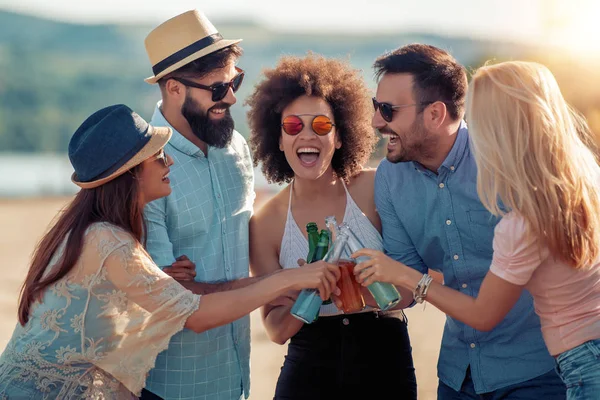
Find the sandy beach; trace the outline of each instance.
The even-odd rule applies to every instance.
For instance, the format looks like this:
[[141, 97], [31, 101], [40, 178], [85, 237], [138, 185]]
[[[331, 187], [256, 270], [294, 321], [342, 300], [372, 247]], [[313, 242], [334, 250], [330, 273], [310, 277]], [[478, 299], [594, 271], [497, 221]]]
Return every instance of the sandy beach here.
[[[44, 199], [0, 199], [0, 262], [2, 277], [0, 289], [0, 350], [3, 350], [11, 335], [16, 321], [16, 310], [19, 290], [26, 274], [31, 253], [57, 211], [68, 202], [70, 198], [48, 198]], [[424, 310], [422, 305], [406, 311], [409, 321], [409, 328], [418, 383], [419, 400], [431, 400], [436, 398], [437, 380], [436, 366], [445, 316], [429, 304]], [[254, 311], [252, 315], [252, 370], [251, 381], [252, 389], [251, 400], [265, 400], [272, 399], [275, 385], [286, 351], [287, 345], [281, 346], [270, 342], [263, 328], [259, 312]], [[364, 377], [365, 384], [375, 384], [377, 377]], [[385, 351], [385, 348], [377, 348], [375, 344], [365, 343], [365, 346], [373, 345], [373, 351]]]

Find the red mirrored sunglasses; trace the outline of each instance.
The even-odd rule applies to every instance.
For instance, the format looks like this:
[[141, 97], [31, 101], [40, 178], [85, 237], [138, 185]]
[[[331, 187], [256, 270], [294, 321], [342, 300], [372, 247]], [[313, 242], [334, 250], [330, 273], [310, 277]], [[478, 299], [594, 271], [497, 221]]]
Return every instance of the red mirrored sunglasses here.
[[[305, 125], [303, 121], [300, 117], [303, 116], [314, 116], [311, 114], [302, 114], [298, 115], [289, 115], [284, 118], [281, 126], [286, 134], [293, 136], [298, 135], [303, 129]], [[335, 125], [330, 118], [324, 115], [317, 115], [312, 119], [311, 126], [312, 130], [319, 136], [324, 136], [330, 133], [332, 129]]]

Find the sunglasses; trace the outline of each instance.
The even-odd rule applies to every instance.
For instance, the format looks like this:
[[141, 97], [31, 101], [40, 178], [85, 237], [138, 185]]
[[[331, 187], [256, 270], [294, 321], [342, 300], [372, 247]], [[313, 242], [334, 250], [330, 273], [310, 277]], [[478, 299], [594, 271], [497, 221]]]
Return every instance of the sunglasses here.
[[429, 105], [435, 102], [427, 102], [417, 103], [402, 105], [392, 105], [388, 103], [382, 102], [378, 102], [373, 96], [372, 100], [375, 112], [379, 110], [382, 117], [386, 122], [391, 122], [393, 118], [393, 111], [397, 109], [403, 108], [420, 105]]
[[200, 84], [181, 77], [173, 77], [171, 78], [181, 83], [186, 86], [210, 91], [212, 92], [212, 101], [215, 102], [221, 101], [227, 94], [230, 87], [234, 93], [239, 89], [243, 81], [245, 72], [236, 66], [236, 70], [239, 73], [229, 82], [214, 84], [209, 86]]
[[162, 161], [166, 167], [169, 167], [169, 162], [167, 156], [167, 155], [164, 150], [165, 149], [161, 149], [155, 156], [156, 160], [162, 160]]
[[[285, 117], [281, 126], [286, 134], [293, 136], [298, 135], [303, 129], [305, 125], [303, 121], [300, 117], [303, 116], [312, 116], [312, 114], [302, 114], [298, 115], [290, 115]], [[312, 119], [311, 126], [313, 131], [320, 136], [324, 136], [330, 133], [335, 124], [333, 124], [330, 118], [324, 115], [317, 115]]]

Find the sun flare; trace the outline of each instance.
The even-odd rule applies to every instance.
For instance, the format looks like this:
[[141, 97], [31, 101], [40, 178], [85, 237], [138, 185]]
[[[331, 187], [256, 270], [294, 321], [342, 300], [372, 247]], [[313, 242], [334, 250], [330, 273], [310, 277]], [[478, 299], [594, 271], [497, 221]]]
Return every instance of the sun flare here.
[[600, 25], [599, 21], [600, 13], [600, 1], [596, 0], [576, 0], [566, 1], [548, 0], [546, 1], [541, 1], [541, 5], [548, 17], [546, 21], [546, 28], [547, 38], [553, 42], [579, 55], [584, 55], [596, 57], [600, 57]]

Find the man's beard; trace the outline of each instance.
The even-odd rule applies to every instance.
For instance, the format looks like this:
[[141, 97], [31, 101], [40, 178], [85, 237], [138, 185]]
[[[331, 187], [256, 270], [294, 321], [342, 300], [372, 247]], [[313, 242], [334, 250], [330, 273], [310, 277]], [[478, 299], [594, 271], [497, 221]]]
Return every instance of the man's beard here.
[[[193, 133], [201, 140], [208, 145], [217, 148], [223, 148], [229, 145], [233, 136], [234, 122], [231, 116], [228, 103], [218, 103], [203, 113], [199, 105], [190, 96], [186, 95], [186, 98], [181, 109], [181, 113], [187, 121]], [[210, 110], [214, 108], [217, 109], [225, 109], [225, 114], [220, 120], [214, 121], [209, 117]]]
[[[421, 122], [415, 120], [409, 129], [410, 133], [399, 134], [388, 127], [386, 127], [380, 130], [381, 133], [389, 133], [396, 134], [397, 147], [394, 153], [387, 152], [386, 158], [393, 163], [414, 161], [419, 162], [428, 159], [434, 155], [437, 148], [438, 138], [430, 134], [425, 128]], [[414, 139], [411, 142], [410, 138]]]

